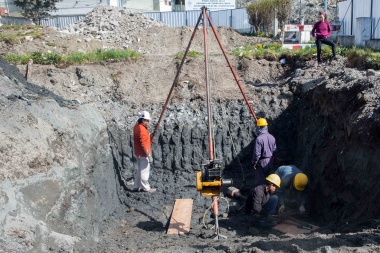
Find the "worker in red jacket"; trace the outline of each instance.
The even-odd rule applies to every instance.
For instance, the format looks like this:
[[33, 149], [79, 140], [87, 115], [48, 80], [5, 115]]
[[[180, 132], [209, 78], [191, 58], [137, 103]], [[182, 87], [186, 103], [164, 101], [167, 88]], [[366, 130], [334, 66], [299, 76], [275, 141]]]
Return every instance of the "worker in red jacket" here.
[[322, 63], [321, 56], [321, 52], [322, 44], [325, 44], [331, 46], [333, 55], [333, 59], [336, 59], [336, 47], [335, 43], [331, 40], [328, 38], [331, 36], [331, 32], [332, 30], [325, 11], [319, 11], [319, 21], [315, 23], [313, 27], [311, 32], [311, 36], [315, 38], [315, 41], [317, 49], [317, 55], [318, 65]]
[[149, 112], [144, 111], [141, 112], [136, 125], [135, 125], [133, 130], [134, 148], [134, 152], [137, 159], [138, 164], [138, 168], [135, 173], [134, 182], [134, 191], [143, 192], [149, 192], [151, 193], [156, 191], [156, 188], [151, 188], [149, 182], [148, 183], [150, 172], [150, 165], [153, 161], [152, 156], [151, 145], [151, 141], [150, 134], [148, 130], [148, 125], [151, 119]]

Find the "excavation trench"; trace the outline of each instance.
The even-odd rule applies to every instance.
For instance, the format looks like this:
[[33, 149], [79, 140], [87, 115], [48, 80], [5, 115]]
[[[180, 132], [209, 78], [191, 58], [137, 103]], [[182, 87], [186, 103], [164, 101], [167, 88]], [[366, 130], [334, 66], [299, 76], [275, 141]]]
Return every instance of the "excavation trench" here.
[[[268, 105], [257, 103], [252, 106], [258, 108], [257, 116], [269, 118], [269, 131], [276, 137], [278, 151], [275, 166], [294, 164], [306, 173], [310, 180], [309, 205], [310, 217], [303, 219], [328, 230], [341, 231], [351, 231], [368, 223], [368, 218], [378, 213], [377, 205], [358, 205], [369, 190], [376, 182], [372, 169], [377, 166], [375, 159], [380, 153], [376, 147], [378, 131], [378, 124], [369, 118], [360, 116], [368, 103], [359, 95], [375, 86], [369, 82], [361, 80], [353, 82], [343, 89], [337, 88], [332, 79], [311, 87], [309, 83], [301, 83], [295, 78], [289, 78], [286, 84], [268, 88], [278, 96]], [[174, 102], [168, 109], [166, 117], [153, 144], [153, 154], [154, 160], [150, 183], [158, 189], [158, 194], [150, 195], [130, 192], [135, 166], [132, 149], [132, 120], [127, 128], [120, 129], [114, 124], [109, 124], [109, 129], [118, 140], [113, 143], [117, 149], [116, 170], [123, 182], [125, 194], [122, 203], [151, 217], [159, 216], [155, 221], [159, 224], [160, 230], [163, 234], [167, 226], [175, 199], [192, 198], [194, 202], [192, 220], [192, 233], [199, 236], [213, 232], [204, 228], [205, 218], [204, 213], [211, 203], [211, 197], [201, 197], [195, 186], [196, 181], [195, 173], [208, 158], [208, 141], [206, 121], [206, 109], [203, 100], [193, 100], [191, 104], [180, 101]], [[216, 103], [212, 107], [215, 150], [215, 158], [221, 160], [223, 165], [223, 178], [233, 178], [233, 186], [240, 189], [243, 194], [247, 194], [252, 184], [253, 174], [251, 163], [255, 130], [254, 120], [243, 100], [229, 100]], [[244, 200], [231, 199], [225, 195], [226, 189], [221, 193], [220, 213], [228, 213], [228, 218], [223, 218], [220, 223], [222, 233], [246, 235], [249, 229], [249, 223], [244, 218]], [[161, 105], [151, 105], [149, 109], [155, 116], [161, 112]], [[293, 96], [284, 95], [282, 91], [286, 85], [292, 91]], [[213, 220], [206, 214], [207, 220], [212, 226]], [[152, 223], [148, 223], [142, 228], [151, 227]], [[295, 205], [290, 204], [289, 208], [298, 209]], [[282, 110], [281, 104], [287, 104], [286, 108]], [[368, 141], [363, 142], [363, 138], [369, 138]], [[265, 106], [272, 107], [269, 111]]]
[[[310, 220], [323, 228], [316, 233], [296, 236], [275, 234], [272, 229], [260, 231], [260, 236], [251, 236], [249, 217], [242, 214], [243, 200], [227, 198], [222, 191], [219, 209], [221, 214], [229, 213], [220, 219], [220, 233], [229, 237], [226, 241], [207, 240], [213, 235], [213, 221], [208, 210], [212, 198], [201, 197], [195, 187], [195, 172], [208, 157], [203, 57], [187, 59], [170, 103], [153, 144], [153, 162], [150, 183], [159, 190], [154, 194], [130, 192], [133, 173], [137, 165], [133, 155], [131, 131], [139, 111], [148, 110], [152, 116], [151, 132], [158, 118], [179, 64], [175, 55], [185, 49], [193, 31], [192, 27], [175, 28], [163, 26], [138, 14], [126, 15], [125, 10], [100, 9], [69, 30], [80, 32], [71, 35], [43, 27], [45, 36], [13, 45], [2, 43], [1, 53], [15, 52], [20, 54], [51, 51], [53, 43], [58, 54], [96, 51], [100, 48], [127, 48], [142, 53], [144, 58], [134, 62], [114, 62], [84, 65], [59, 66], [34, 64], [27, 83], [24, 77], [26, 66], [12, 67], [0, 58], [0, 122], [1, 128], [0, 155], [0, 249], [9, 252], [244, 252], [250, 251], [289, 252], [331, 252], [331, 246], [339, 252], [348, 252], [347, 247], [372, 252], [379, 252], [379, 232], [365, 230], [379, 226], [380, 165], [377, 161], [379, 155], [380, 125], [379, 114], [380, 82], [378, 73], [347, 68], [347, 61], [344, 57], [315, 69], [313, 60], [304, 63], [289, 59], [286, 64], [260, 59], [243, 59], [230, 55], [244, 89], [257, 116], [268, 118], [270, 131], [276, 138], [278, 148], [276, 165], [295, 164], [310, 177]], [[234, 185], [246, 194], [252, 181], [251, 162], [255, 128], [254, 121], [237, 88], [218, 45], [215, 40], [209, 43], [213, 125], [216, 158], [221, 159], [223, 166], [223, 177], [233, 179]], [[175, 199], [194, 199], [190, 232], [183, 236], [165, 235]], [[219, 27], [218, 32], [228, 53], [247, 44], [265, 43], [269, 39], [242, 36], [230, 29]], [[203, 53], [203, 38], [196, 38], [190, 49]], [[104, 40], [90, 39], [97, 31]], [[339, 234], [358, 230], [356, 234]], [[113, 21], [104, 22], [105, 16]]]
[[[131, 252], [135, 249], [152, 250], [170, 248], [172, 252], [192, 252], [210, 248], [233, 252], [244, 252], [245, 247], [256, 247], [264, 251], [292, 251], [293, 243], [284, 242], [287, 238], [268, 230], [261, 231], [259, 237], [250, 235], [250, 218], [242, 214], [242, 200], [228, 198], [223, 190], [220, 202], [220, 233], [229, 237], [225, 243], [206, 240], [213, 236], [213, 221], [208, 210], [212, 198], [201, 197], [195, 187], [195, 173], [208, 158], [206, 115], [205, 101], [199, 89], [198, 72], [192, 74], [193, 87], [181, 80], [153, 144], [153, 164], [150, 183], [159, 190], [154, 194], [131, 192], [131, 181], [136, 165], [133, 155], [131, 130], [136, 122], [137, 112], [143, 108], [151, 112], [152, 118], [151, 131], [162, 109], [162, 103], [152, 101], [140, 102], [145, 96], [136, 87], [133, 101], [119, 101], [114, 93], [96, 96], [95, 89], [90, 88], [94, 99], [104, 99], [98, 103], [81, 104], [74, 99], [79, 99], [83, 93], [77, 94], [63, 85], [55, 88], [57, 92], [26, 82], [16, 69], [2, 62], [2, 108], [4, 141], [2, 145], [3, 159], [2, 176], [13, 179], [1, 181], [1, 216], [3, 221], [1, 247], [9, 251], [39, 250], [68, 251], [75, 249], [81, 252]], [[277, 139], [278, 152], [275, 166], [294, 163], [310, 177], [310, 221], [322, 227], [318, 232], [349, 232], [378, 225], [379, 205], [376, 198], [379, 194], [378, 182], [380, 169], [376, 159], [379, 155], [379, 80], [361, 72], [336, 65], [330, 72], [301, 68], [272, 82], [250, 83], [244, 86], [251, 99], [251, 103], [258, 117], [266, 117], [269, 122], [269, 130]], [[223, 162], [223, 178], [233, 178], [234, 186], [248, 193], [252, 178], [251, 162], [255, 128], [253, 119], [240, 95], [219, 83], [223, 95], [214, 98], [212, 107], [215, 156]], [[194, 199], [190, 232], [182, 237], [165, 235], [175, 199]], [[313, 250], [333, 244], [357, 247], [363, 246], [363, 240], [340, 241], [312, 239], [304, 241], [294, 237], [294, 241], [304, 249]], [[271, 75], [282, 68], [277, 64], [247, 60], [240, 65], [241, 74], [249, 80], [253, 80], [251, 73], [258, 68]], [[42, 66], [40, 72], [42, 81], [52, 71]], [[82, 68], [82, 75], [92, 76], [96, 70]], [[58, 70], [62, 76], [70, 75], [72, 69]], [[100, 95], [109, 86], [98, 86]], [[190, 61], [192, 71], [200, 62]], [[109, 67], [113, 70], [125, 66], [116, 64]], [[80, 86], [85, 92], [90, 86]], [[371, 242], [379, 240], [370, 236]], [[101, 71], [110, 71], [102, 66]]]

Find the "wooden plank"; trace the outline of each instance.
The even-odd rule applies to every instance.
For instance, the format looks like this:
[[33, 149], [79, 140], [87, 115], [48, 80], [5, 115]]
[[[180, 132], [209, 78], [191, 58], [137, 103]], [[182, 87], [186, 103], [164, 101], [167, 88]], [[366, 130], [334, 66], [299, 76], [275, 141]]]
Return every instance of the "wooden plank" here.
[[[295, 235], [298, 234], [303, 234], [308, 233], [319, 228], [318, 226], [315, 226], [305, 222], [296, 220], [297, 219], [292, 218], [290, 219], [285, 219], [274, 227], [273, 228], [279, 231], [286, 233]], [[302, 228], [304, 224], [305, 225], [311, 226], [311, 229]]]
[[193, 199], [176, 199], [172, 213], [170, 223], [167, 232], [167, 234], [181, 234], [188, 233], [190, 229], [190, 224], [192, 211]]

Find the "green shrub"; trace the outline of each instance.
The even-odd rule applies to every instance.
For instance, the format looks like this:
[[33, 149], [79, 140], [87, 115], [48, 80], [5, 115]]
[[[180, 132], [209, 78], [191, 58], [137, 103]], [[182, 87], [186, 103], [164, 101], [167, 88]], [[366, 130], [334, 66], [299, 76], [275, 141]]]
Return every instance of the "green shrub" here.
[[350, 49], [348, 47], [340, 46], [338, 47], [336, 47], [336, 54], [344, 57], [347, 57], [347, 55]]
[[[275, 43], [267, 43], [269, 44], [246, 45], [233, 50], [233, 54], [239, 58], [258, 59], [265, 59], [271, 61], [277, 61], [282, 58], [286, 58], [288, 62], [301, 61], [307, 61], [315, 58], [317, 51], [316, 46], [306, 47], [296, 50], [284, 49], [281, 44]], [[338, 46], [336, 49], [336, 54], [347, 58], [349, 68], [350, 67], [361, 67], [372, 68], [377, 70], [380, 69], [380, 52], [369, 49], [353, 48]], [[332, 58], [333, 55], [331, 47], [326, 45], [322, 45], [321, 57], [326, 58]]]
[[132, 60], [137, 60], [141, 58], [141, 54], [134, 51], [128, 50], [103, 50], [99, 49], [90, 53], [84, 52], [74, 52], [67, 55], [66, 56], [60, 55], [54, 52], [49, 52], [45, 53], [41, 52], [34, 52], [27, 54], [23, 55], [9, 54], [3, 56], [4, 59], [11, 63], [16, 64], [26, 64], [31, 58], [35, 64], [66, 64], [81, 64], [103, 62], [127, 61]]
[[26, 55], [21, 55], [10, 53], [12, 54], [7, 54], [2, 56], [4, 60], [5, 60], [10, 63], [17, 64], [24, 64], [28, 63], [28, 62], [30, 58], [31, 60], [30, 55], [24, 54]]
[[349, 50], [347, 54], [347, 59], [349, 68], [350, 67], [355, 67], [360, 68], [364, 66], [366, 68], [371, 68], [376, 70], [380, 70], [380, 52], [372, 50], [373, 49], [352, 48], [354, 49]]

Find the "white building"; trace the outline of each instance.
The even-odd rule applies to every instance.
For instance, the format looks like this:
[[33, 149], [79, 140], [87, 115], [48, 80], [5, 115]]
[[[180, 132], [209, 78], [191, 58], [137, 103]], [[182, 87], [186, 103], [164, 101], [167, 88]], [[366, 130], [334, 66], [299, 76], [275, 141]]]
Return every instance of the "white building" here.
[[334, 22], [341, 27], [337, 35], [339, 40], [342, 45], [351, 46], [355, 45], [360, 46], [368, 46], [379, 49], [380, 45], [380, 0], [348, 0], [344, 1], [338, 2], [338, 14], [339, 20]]
[[[132, 11], [136, 11], [143, 12], [141, 11], [149, 12], [158, 11], [156, 12], [172, 11], [171, 0], [63, 0], [56, 3], [57, 10], [53, 15], [63, 16], [80, 15], [84, 15], [89, 12], [98, 5], [103, 5], [114, 6], [127, 9]], [[20, 16], [20, 9], [14, 5], [14, 0], [0, 0], [0, 8], [6, 8], [11, 16]]]
[[135, 11], [146, 11], [150, 12], [154, 11], [163, 12], [168, 11], [172, 11], [172, 0], [124, 0], [121, 6], [122, 7], [128, 10]]

